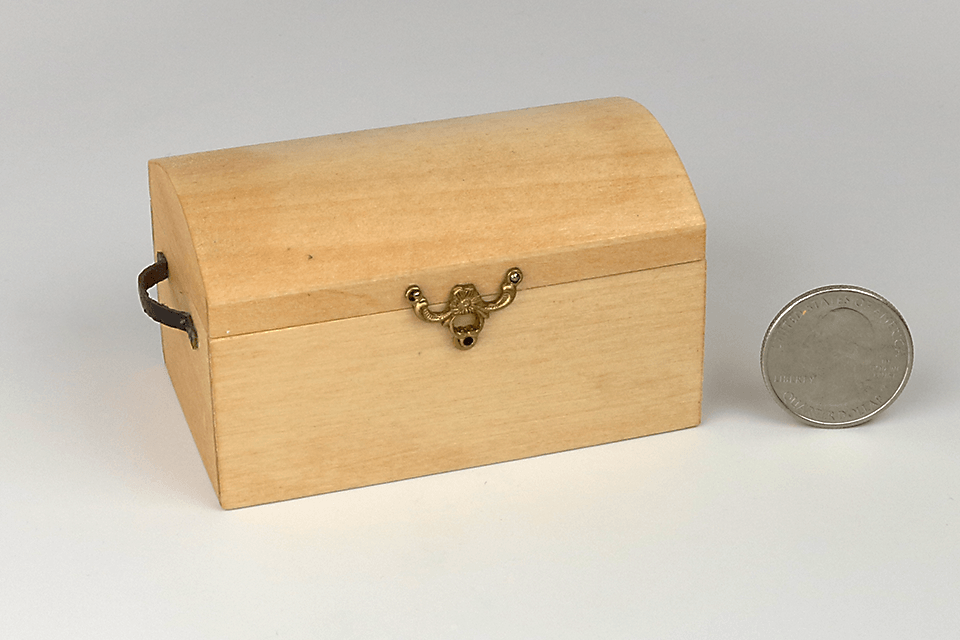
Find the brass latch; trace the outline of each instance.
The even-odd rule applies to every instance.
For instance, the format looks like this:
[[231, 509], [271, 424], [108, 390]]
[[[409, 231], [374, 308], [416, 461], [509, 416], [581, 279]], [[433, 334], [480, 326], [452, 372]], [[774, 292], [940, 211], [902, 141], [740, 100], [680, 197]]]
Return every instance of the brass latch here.
[[466, 350], [472, 348], [476, 343], [485, 320], [492, 312], [505, 308], [516, 298], [517, 286], [524, 276], [519, 268], [514, 267], [508, 270], [500, 287], [501, 292], [498, 298], [491, 302], [485, 302], [474, 284], [458, 284], [453, 287], [445, 308], [439, 312], [433, 312], [428, 309], [429, 304], [418, 285], [411, 285], [407, 290], [405, 296], [418, 317], [427, 322], [440, 323], [449, 328], [453, 336], [454, 343], [459, 349]]

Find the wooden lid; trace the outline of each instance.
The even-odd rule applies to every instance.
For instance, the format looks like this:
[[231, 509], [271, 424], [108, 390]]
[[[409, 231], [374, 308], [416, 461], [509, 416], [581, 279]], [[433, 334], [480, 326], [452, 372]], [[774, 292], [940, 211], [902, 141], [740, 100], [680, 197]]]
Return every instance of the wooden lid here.
[[[640, 105], [625, 98], [612, 98], [208, 152], [150, 161], [151, 193], [155, 215], [181, 215], [196, 255], [205, 303], [196, 303], [201, 323], [213, 338], [407, 308], [404, 291], [417, 282], [429, 299], [443, 302], [454, 284], [473, 282], [483, 294], [496, 292], [507, 268], [519, 266], [525, 274], [521, 290], [703, 259], [706, 227], [693, 190], [674, 148], [652, 115]], [[159, 202], [179, 211], [157, 212]]]

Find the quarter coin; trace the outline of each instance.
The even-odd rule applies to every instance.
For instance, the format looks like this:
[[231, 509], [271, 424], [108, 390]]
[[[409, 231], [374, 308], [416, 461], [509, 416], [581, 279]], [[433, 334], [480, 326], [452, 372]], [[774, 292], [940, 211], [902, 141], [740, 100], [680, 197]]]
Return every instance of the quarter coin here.
[[807, 424], [829, 428], [851, 427], [868, 421], [889, 406], [903, 390], [911, 373], [913, 361], [913, 341], [906, 323], [893, 305], [878, 294], [863, 288], [846, 285], [833, 285], [812, 290], [794, 299], [776, 315], [765, 334], [761, 350], [761, 370], [766, 386], [783, 408]]

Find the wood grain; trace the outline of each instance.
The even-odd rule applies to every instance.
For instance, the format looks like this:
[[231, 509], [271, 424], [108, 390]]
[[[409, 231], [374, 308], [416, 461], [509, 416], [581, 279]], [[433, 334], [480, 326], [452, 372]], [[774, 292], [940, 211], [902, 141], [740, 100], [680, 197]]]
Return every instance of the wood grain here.
[[[192, 239], [173, 187], [162, 170], [150, 170], [150, 186], [155, 250], [164, 253], [170, 266], [168, 279], [158, 284], [158, 299], [165, 305], [191, 313], [195, 320], [204, 316], [206, 298]], [[196, 321], [199, 349], [193, 350], [184, 332], [161, 326], [163, 353], [168, 372], [206, 470], [215, 489], [219, 491], [213, 405], [209, 364], [209, 337], [205, 324]]]
[[447, 331], [416, 319], [411, 309], [210, 341], [216, 403], [222, 506], [232, 508], [555, 452], [697, 425], [700, 414], [705, 282], [705, 263], [698, 262], [519, 292], [514, 304], [490, 317], [476, 347], [467, 353], [453, 348]]
[[181, 156], [151, 161], [151, 172], [163, 172], [175, 191], [194, 245], [207, 298], [198, 318], [213, 338], [401, 309], [404, 301], [393, 294], [415, 281], [430, 281], [441, 291], [467, 278], [495, 284], [509, 266], [527, 264], [529, 286], [545, 286], [703, 258], [704, 224], [694, 192], [672, 144], [649, 112], [631, 99], [613, 98]]
[[[675, 150], [655, 119], [637, 102], [614, 98], [167, 158], [149, 162], [155, 248], [168, 256], [171, 277], [157, 288], [162, 303], [192, 313], [201, 345], [194, 351], [182, 331], [162, 329], [165, 362], [207, 471], [224, 508], [239, 507], [543, 454], [692, 426], [699, 422], [705, 297], [705, 225], [695, 195]], [[454, 349], [447, 331], [416, 319], [402, 293], [416, 282], [431, 301], [444, 302], [454, 284], [472, 282], [484, 293], [495, 293], [506, 270], [515, 265], [525, 273], [517, 301], [489, 318], [477, 346], [467, 353]]]

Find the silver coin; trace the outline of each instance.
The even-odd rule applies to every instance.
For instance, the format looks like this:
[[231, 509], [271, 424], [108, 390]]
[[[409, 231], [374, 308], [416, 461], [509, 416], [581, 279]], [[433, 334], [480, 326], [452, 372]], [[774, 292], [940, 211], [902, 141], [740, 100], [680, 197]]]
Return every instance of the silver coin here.
[[767, 387], [783, 408], [804, 422], [817, 427], [838, 428], [859, 425], [876, 416], [896, 399], [907, 383], [913, 365], [913, 343], [907, 324], [893, 305], [874, 292], [856, 286], [834, 285], [812, 290], [793, 300], [778, 313], [766, 332], [761, 349], [761, 370]]

